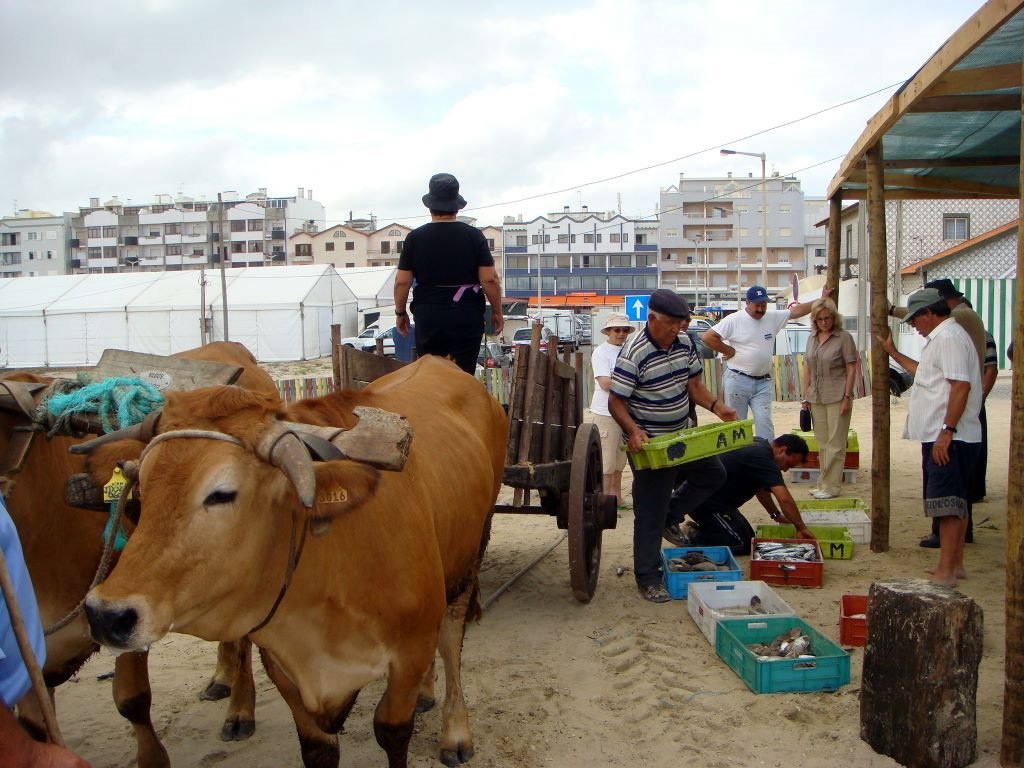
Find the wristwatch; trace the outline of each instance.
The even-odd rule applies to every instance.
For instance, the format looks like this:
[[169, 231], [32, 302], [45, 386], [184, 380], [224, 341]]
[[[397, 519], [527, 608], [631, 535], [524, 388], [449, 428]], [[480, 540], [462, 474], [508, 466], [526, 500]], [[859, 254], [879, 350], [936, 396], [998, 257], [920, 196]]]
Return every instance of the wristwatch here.
[[947, 424], [943, 423], [941, 427], [941, 431], [947, 431], [954, 434], [958, 431], [956, 428]]

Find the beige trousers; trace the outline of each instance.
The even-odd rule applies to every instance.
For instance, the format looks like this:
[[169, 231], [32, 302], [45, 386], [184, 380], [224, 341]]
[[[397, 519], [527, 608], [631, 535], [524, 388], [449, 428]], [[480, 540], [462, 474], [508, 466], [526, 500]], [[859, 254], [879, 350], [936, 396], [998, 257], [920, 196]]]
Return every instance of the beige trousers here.
[[852, 415], [852, 405], [845, 415], [840, 415], [842, 401], [828, 404], [811, 404], [814, 437], [818, 445], [821, 473], [818, 485], [820, 490], [836, 496], [840, 495], [849, 428]]

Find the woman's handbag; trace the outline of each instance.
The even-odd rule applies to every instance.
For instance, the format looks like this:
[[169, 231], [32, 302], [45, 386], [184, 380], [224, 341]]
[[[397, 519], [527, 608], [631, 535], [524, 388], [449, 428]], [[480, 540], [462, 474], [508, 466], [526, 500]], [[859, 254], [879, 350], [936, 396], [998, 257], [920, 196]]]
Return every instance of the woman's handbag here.
[[810, 408], [801, 408], [799, 416], [800, 430], [803, 432], [810, 432], [812, 429], [812, 418]]

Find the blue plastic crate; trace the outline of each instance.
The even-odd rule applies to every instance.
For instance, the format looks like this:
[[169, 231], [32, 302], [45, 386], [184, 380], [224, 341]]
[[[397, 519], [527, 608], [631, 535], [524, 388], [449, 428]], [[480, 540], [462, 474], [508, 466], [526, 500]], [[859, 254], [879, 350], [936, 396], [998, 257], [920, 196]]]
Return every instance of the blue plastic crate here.
[[[673, 599], [687, 599], [688, 585], [695, 582], [728, 581], [740, 581], [743, 577], [740, 567], [728, 547], [722, 546], [667, 548], [662, 550], [662, 567], [666, 588]], [[729, 565], [729, 570], [686, 572], [677, 572], [668, 570], [668, 560], [691, 552], [700, 552], [717, 565]]]
[[[762, 619], [733, 618], [720, 620], [717, 625], [715, 645], [718, 656], [739, 675], [754, 693], [833, 691], [850, 682], [850, 657], [845, 651], [801, 619], [792, 617], [766, 617]], [[797, 626], [810, 638], [810, 648], [815, 658], [760, 660], [746, 645], [756, 643], [767, 644], [783, 633]]]

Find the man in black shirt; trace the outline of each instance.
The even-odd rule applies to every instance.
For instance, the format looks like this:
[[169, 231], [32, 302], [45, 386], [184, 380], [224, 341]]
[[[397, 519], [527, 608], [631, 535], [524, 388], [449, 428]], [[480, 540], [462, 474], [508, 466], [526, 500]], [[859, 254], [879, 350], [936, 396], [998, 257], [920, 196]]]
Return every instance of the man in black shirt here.
[[500, 334], [503, 327], [500, 286], [486, 238], [477, 228], [456, 219], [457, 212], [467, 204], [459, 192], [459, 183], [452, 174], [442, 173], [431, 177], [428, 193], [421, 199], [431, 212], [431, 222], [416, 229], [407, 236], [399, 261], [394, 290], [396, 327], [401, 336], [408, 335], [410, 323], [406, 308], [410, 288], [414, 294], [410, 308], [415, 318], [415, 338], [418, 355], [431, 354], [450, 357], [467, 373], [474, 374], [484, 329], [485, 295], [490, 305], [495, 334]]
[[722, 454], [720, 458], [726, 470], [727, 479], [715, 493], [689, 514], [694, 523], [686, 527], [686, 546], [728, 546], [735, 555], [749, 555], [754, 530], [738, 508], [755, 496], [774, 521], [795, 525], [798, 538], [814, 538], [805, 525], [794, 500], [785, 484], [782, 473], [806, 461], [809, 447], [803, 438], [793, 434], [782, 434], [771, 443], [755, 436], [753, 444]]

